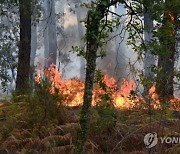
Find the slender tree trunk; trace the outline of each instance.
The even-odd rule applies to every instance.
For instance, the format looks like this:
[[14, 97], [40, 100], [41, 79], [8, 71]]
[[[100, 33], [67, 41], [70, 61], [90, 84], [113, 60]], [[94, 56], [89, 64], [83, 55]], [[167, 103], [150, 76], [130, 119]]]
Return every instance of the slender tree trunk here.
[[[127, 63], [124, 57], [128, 56], [126, 51], [128, 50], [126, 46], [126, 41], [122, 41], [122, 36], [119, 36], [115, 38], [115, 51], [116, 51], [115, 55], [116, 53], [115, 57], [116, 55], [115, 61], [116, 65], [115, 66], [115, 70], [114, 70], [117, 77], [117, 81], [119, 85], [122, 82], [123, 78], [126, 78], [128, 73], [126, 69], [123, 69], [127, 67]], [[118, 15], [122, 15], [126, 14], [126, 9], [123, 5], [117, 4], [117, 6], [115, 8], [115, 13], [120, 14]], [[122, 31], [123, 27], [122, 25], [118, 25], [120, 26], [116, 29], [115, 34], [116, 36], [116, 34], [120, 34]], [[123, 25], [125, 25], [125, 16], [124, 18], [123, 16], [121, 20]], [[127, 34], [127, 31], [124, 37], [125, 37], [126, 40], [128, 33]], [[123, 33], [122, 34], [123, 36]]]
[[159, 53], [158, 62], [158, 68], [156, 85], [156, 89], [160, 99], [162, 102], [167, 101], [172, 97], [173, 97], [173, 86], [174, 80], [173, 82], [174, 75], [174, 71], [175, 53], [176, 51], [175, 46], [175, 31], [176, 33], [175, 21], [174, 21], [176, 18], [174, 13], [171, 7], [172, 3], [172, 1], [166, 1], [166, 9], [164, 15], [164, 17], [161, 29], [160, 30], [161, 34], [159, 38], [162, 47], [162, 51]]
[[[147, 6], [147, 9], [145, 13], [144, 14], [144, 37], [145, 43], [147, 43], [151, 42], [153, 38], [152, 34], [153, 30], [153, 22], [150, 11]], [[154, 76], [154, 72], [152, 72], [152, 67], [155, 63], [155, 58], [153, 54], [152, 56], [152, 53], [147, 49], [145, 53], [144, 60], [144, 74], [148, 81], [152, 81], [152, 80]], [[147, 84], [149, 85], [145, 85], [144, 90], [144, 94], [147, 95], [150, 87], [151, 85]]]
[[34, 86], [34, 81], [35, 65], [35, 61], [37, 49], [37, 40], [38, 42], [37, 37], [38, 37], [37, 34], [38, 21], [35, 20], [37, 20], [36, 17], [40, 10], [38, 8], [38, 1], [40, 0], [34, 0], [32, 3], [32, 7], [31, 5], [32, 9], [31, 22], [31, 48], [30, 63], [30, 85], [33, 90]]
[[47, 5], [45, 6], [47, 6], [45, 18], [47, 23], [44, 24], [48, 25], [45, 28], [45, 39], [44, 37], [45, 41], [43, 42], [45, 42], [44, 47], [45, 45], [45, 66], [48, 67], [53, 63], [54, 64], [56, 64], [57, 54], [57, 42], [56, 27], [56, 23], [55, 6], [55, 0], [48, 1], [48, 0], [46, 1]]
[[[78, 26], [78, 30], [80, 41], [80, 45], [83, 49], [84, 43], [82, 39], [83, 35], [84, 35], [83, 32], [84, 31], [83, 28], [81, 21], [81, 14], [84, 12], [81, 12], [80, 4], [82, 3], [81, 0], [80, 0], [78, 4], [77, 3], [78, 7], [76, 10], [77, 18]], [[80, 57], [80, 76], [83, 81], [85, 78], [85, 70], [84, 65], [85, 67], [85, 61], [83, 57]]]
[[[98, 46], [98, 40], [99, 28], [100, 20], [104, 17], [104, 13], [106, 8], [102, 3], [102, 1], [100, 1], [100, 5], [99, 3], [96, 8], [93, 10], [88, 11], [87, 26], [86, 24], [87, 29], [86, 33], [87, 41], [86, 61], [86, 72], [85, 85], [84, 98], [83, 105], [81, 113], [80, 122], [81, 127], [81, 131], [78, 135], [77, 143], [75, 151], [76, 154], [80, 154], [82, 153], [84, 149], [83, 148], [85, 143], [87, 139], [88, 131], [90, 122], [91, 112], [92, 95], [94, 79], [95, 70], [96, 66], [96, 62]], [[104, 1], [108, 4], [108, 0]]]
[[55, 6], [55, 0], [51, 0], [51, 4], [49, 6], [51, 12], [51, 16], [49, 21], [50, 23], [48, 30], [49, 44], [49, 56], [50, 58], [48, 62], [48, 66], [49, 65], [53, 64], [51, 63], [56, 64], [57, 54], [57, 42], [56, 27], [56, 21]]
[[33, 68], [34, 66], [35, 59], [36, 57], [37, 43], [37, 25], [32, 25], [31, 29], [32, 31], [31, 47], [31, 57], [30, 61], [31, 59], [30, 63]]
[[32, 33], [31, 36], [32, 34], [31, 43], [31, 49], [30, 64], [31, 68], [30, 73], [30, 81], [32, 88], [34, 84], [34, 78], [35, 66], [34, 65], [36, 56], [37, 44], [37, 25], [32, 25], [31, 28]]
[[31, 0], [19, 0], [19, 4], [20, 22], [20, 42], [19, 47], [18, 62], [17, 77], [16, 84], [16, 88], [17, 94], [23, 94], [28, 92], [29, 86], [30, 67], [30, 62], [31, 44]]
[[45, 0], [44, 3], [44, 12], [42, 25], [43, 31], [44, 45], [44, 58], [45, 58], [44, 62], [44, 66], [47, 67], [48, 67], [49, 53], [49, 38], [48, 34], [49, 24], [49, 17], [50, 19], [48, 12], [48, 7], [47, 0]]

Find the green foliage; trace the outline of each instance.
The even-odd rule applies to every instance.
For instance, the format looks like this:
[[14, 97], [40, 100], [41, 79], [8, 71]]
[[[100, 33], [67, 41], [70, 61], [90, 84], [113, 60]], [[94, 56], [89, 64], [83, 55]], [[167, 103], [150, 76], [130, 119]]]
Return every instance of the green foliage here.
[[102, 90], [107, 91], [107, 87], [108, 88], [104, 80], [103, 79], [104, 75], [100, 70], [96, 70], [95, 77], [95, 81], [94, 82], [98, 84]]
[[[139, 73], [140, 82], [143, 86], [148, 88], [148, 89], [152, 87], [154, 83], [154, 81], [153, 80], [148, 78], [148, 77], [145, 76], [143, 72]], [[153, 70], [152, 72], [154, 72]]]
[[96, 70], [95, 77], [95, 81], [94, 82], [98, 84], [101, 89], [105, 92], [104, 94], [100, 94], [100, 99], [101, 97], [102, 102], [106, 102], [110, 103], [112, 100], [112, 92], [106, 84], [104, 80], [103, 81], [104, 75], [100, 70]]
[[91, 121], [90, 131], [93, 135], [94, 133], [92, 132], [101, 133], [105, 133], [113, 131], [113, 129], [116, 123], [117, 113], [116, 109], [114, 107], [107, 103], [102, 103], [104, 102], [98, 104], [92, 112]]
[[29, 121], [32, 125], [35, 124], [39, 123], [40, 124], [45, 124], [49, 121], [55, 120], [57, 118], [58, 102], [60, 103], [62, 98], [57, 89], [56, 89], [54, 94], [51, 93], [51, 82], [47, 79], [43, 80], [41, 80], [41, 83], [37, 84], [36, 82], [36, 86], [35, 90], [32, 95], [31, 95], [28, 103], [29, 115], [28, 117], [30, 117]]
[[29, 92], [29, 94], [25, 95], [16, 96], [15, 94], [13, 97], [13, 101], [17, 104], [20, 102], [24, 102], [23, 104], [26, 111], [25, 113], [23, 112], [24, 121], [28, 121], [27, 122], [30, 128], [37, 127], [45, 126], [50, 124], [53, 122], [57, 122], [58, 118], [59, 118], [57, 114], [62, 100], [63, 98], [62, 96], [57, 89], [55, 89], [55, 93], [51, 93], [52, 83], [48, 80], [50, 79], [45, 78], [40, 80], [40, 83], [35, 83], [35, 87], [34, 91]]
[[[4, 138], [6, 138], [11, 132], [15, 127], [21, 128], [22, 124], [23, 126], [25, 122], [23, 121], [28, 117], [24, 116], [26, 115], [26, 104], [22, 102], [18, 102], [20, 103], [12, 103], [6, 104], [8, 105], [0, 109], [1, 110], [3, 110], [5, 114], [7, 120], [1, 125], [1, 129], [2, 129], [1, 131]], [[27, 126], [28, 128], [28, 125]]]
[[77, 55], [78, 56], [85, 57], [85, 52], [83, 48], [78, 46], [72, 46], [72, 50], [70, 52], [76, 53]]
[[2, 133], [1, 131], [3, 138], [4, 136], [4, 138], [8, 136], [11, 131], [12, 133], [12, 131], [14, 127], [14, 122], [11, 118], [10, 120], [8, 120], [2, 128]]

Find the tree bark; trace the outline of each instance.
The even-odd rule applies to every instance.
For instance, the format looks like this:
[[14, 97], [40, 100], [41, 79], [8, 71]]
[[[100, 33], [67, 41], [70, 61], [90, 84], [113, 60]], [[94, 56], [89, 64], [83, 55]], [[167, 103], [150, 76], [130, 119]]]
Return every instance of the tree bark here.
[[17, 94], [23, 94], [28, 92], [29, 88], [29, 84], [30, 68], [30, 62], [31, 44], [31, 0], [19, 0], [19, 4], [20, 22], [20, 40], [18, 58], [18, 66], [17, 73], [16, 88]]
[[[147, 9], [144, 14], [144, 39], [145, 43], [148, 43], [152, 41], [153, 37], [153, 22], [149, 8], [147, 6]], [[152, 54], [148, 49], [145, 51], [144, 62], [144, 74], [146, 78], [148, 81], [152, 81], [154, 76], [154, 72], [152, 72], [152, 67], [155, 63], [155, 58], [153, 54], [152, 56]], [[144, 90], [144, 94], [147, 95], [151, 85], [145, 85]]]
[[[82, 47], [83, 49], [84, 43], [83, 41], [82, 38], [84, 34], [83, 35], [84, 31], [83, 33], [84, 29], [83, 26], [81, 22], [81, 14], [83, 13], [81, 8], [79, 7], [81, 7], [80, 4], [82, 3], [81, 0], [77, 3], [77, 7], [78, 6], [76, 10], [77, 19], [78, 25], [77, 23], [78, 29], [78, 30], [80, 41], [80, 47]], [[80, 57], [80, 74], [81, 80], [84, 80], [85, 78], [85, 66], [84, 68], [85, 64], [85, 61], [83, 57]]]
[[[90, 122], [91, 113], [92, 93], [93, 89], [94, 77], [96, 65], [97, 52], [98, 48], [98, 41], [99, 27], [100, 21], [104, 16], [105, 11], [106, 7], [102, 4], [101, 5], [102, 1], [100, 1], [99, 4], [97, 4], [96, 8], [93, 10], [88, 11], [88, 15], [86, 29], [87, 27], [86, 36], [87, 42], [86, 61], [86, 70], [85, 85], [84, 96], [83, 105], [81, 113], [80, 122], [81, 127], [81, 131], [78, 135], [78, 137], [75, 152], [76, 154], [80, 154], [83, 153], [83, 148], [85, 143], [87, 139], [89, 126]], [[106, 0], [105, 2], [107, 3], [110, 1]]]
[[56, 27], [56, 23], [55, 4], [55, 0], [47, 1], [49, 0], [47, 0], [46, 5], [47, 9], [46, 7], [45, 20], [46, 20], [45, 27], [45, 39], [44, 43], [45, 49], [45, 67], [49, 68], [48, 67], [53, 63], [54, 64], [56, 64], [57, 54], [57, 40]]
[[32, 33], [31, 36], [32, 34], [31, 39], [31, 48], [30, 63], [31, 68], [30, 73], [30, 84], [33, 89], [34, 83], [34, 77], [35, 67], [34, 65], [36, 56], [37, 44], [37, 25], [35, 24], [36, 25], [32, 25], [31, 28]]
[[175, 36], [176, 28], [174, 20], [175, 20], [176, 16], [173, 11], [171, 6], [172, 4], [173, 6], [172, 1], [166, 1], [165, 3], [166, 7], [165, 14], [164, 12], [164, 17], [161, 29], [160, 30], [161, 34], [159, 38], [162, 48], [162, 50], [158, 58], [158, 68], [156, 86], [156, 90], [159, 96], [159, 99], [164, 101], [168, 101], [173, 95], [174, 90], [173, 89], [173, 85], [174, 81], [173, 80], [174, 76], [174, 72], [175, 52], [176, 52], [175, 45]]

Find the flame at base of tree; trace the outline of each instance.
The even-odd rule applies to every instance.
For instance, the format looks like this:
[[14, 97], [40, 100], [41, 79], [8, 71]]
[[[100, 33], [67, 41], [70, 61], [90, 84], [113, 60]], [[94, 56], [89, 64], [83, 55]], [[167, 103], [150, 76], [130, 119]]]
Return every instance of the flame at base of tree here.
[[[116, 108], [125, 109], [132, 109], [143, 104], [145, 104], [145, 109], [148, 105], [145, 100], [141, 97], [136, 95], [135, 93], [136, 85], [134, 81], [130, 80], [123, 79], [122, 84], [120, 88], [118, 88], [117, 83], [115, 79], [106, 75], [104, 75], [102, 79], [106, 86], [106, 90], [103, 90], [98, 84], [94, 84], [92, 104], [93, 106], [98, 104], [99, 103], [103, 102], [102, 96], [107, 94], [108, 93], [111, 97], [112, 99], [107, 101], [113, 104]], [[43, 73], [45, 77], [49, 79], [51, 83], [50, 92], [50, 93], [54, 93], [58, 91], [58, 93], [63, 95], [64, 97], [64, 105], [71, 106], [77, 106], [82, 105], [83, 101], [84, 89], [84, 82], [78, 79], [71, 79], [67, 80], [62, 78], [61, 72], [57, 71], [56, 67], [53, 63], [48, 69], [45, 69]], [[154, 84], [150, 89], [149, 92], [150, 103], [153, 108], [156, 109], [161, 109], [160, 101], [159, 100], [155, 88]], [[180, 110], [180, 99], [176, 97], [175, 97], [169, 101], [171, 109]], [[41, 84], [42, 77], [41, 72], [39, 69], [35, 78], [35, 82], [39, 84]]]

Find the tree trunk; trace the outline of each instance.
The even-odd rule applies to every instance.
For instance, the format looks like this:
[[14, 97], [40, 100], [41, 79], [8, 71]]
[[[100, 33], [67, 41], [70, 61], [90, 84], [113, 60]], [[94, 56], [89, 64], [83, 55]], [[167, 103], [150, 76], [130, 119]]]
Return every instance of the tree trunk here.
[[171, 7], [172, 3], [172, 1], [166, 1], [166, 9], [164, 15], [164, 17], [161, 29], [160, 28], [160, 33], [164, 35], [160, 35], [159, 39], [162, 47], [162, 49], [159, 55], [158, 60], [158, 68], [156, 86], [156, 90], [159, 96], [160, 100], [167, 101], [172, 97], [173, 97], [173, 86], [174, 80], [173, 82], [174, 74], [174, 70], [175, 52], [176, 52], [175, 45], [175, 35], [176, 29], [174, 19], [176, 18], [174, 13]]
[[44, 40], [45, 38], [45, 45], [44, 43], [45, 49], [45, 66], [48, 67], [53, 63], [54, 64], [56, 64], [57, 54], [57, 43], [56, 26], [56, 22], [55, 5], [55, 0], [47, 1], [49, 0], [47, 0], [46, 4], [47, 6], [45, 18], [46, 22], [45, 25], [46, 23], [45, 35], [46, 33]]
[[[152, 67], [155, 63], [155, 58], [153, 54], [152, 56], [152, 53], [147, 49], [145, 53], [144, 60], [144, 74], [146, 78], [148, 81], [152, 81], [154, 76], [154, 72], [152, 72]], [[147, 43], [151, 42], [153, 38], [152, 34], [153, 30], [153, 22], [150, 11], [147, 7], [146, 13], [145, 11], [144, 16], [144, 37], [145, 43]], [[144, 90], [144, 94], [147, 95], [151, 85], [149, 84], [147, 85], [145, 85]]]
[[17, 94], [23, 94], [28, 92], [29, 88], [29, 84], [30, 68], [30, 62], [31, 44], [31, 0], [19, 0], [19, 4], [20, 22], [20, 40], [18, 58], [18, 66], [17, 73], [16, 88]]
[[50, 17], [49, 16], [48, 11], [48, 7], [47, 0], [44, 1], [44, 7], [43, 5], [44, 9], [44, 12], [42, 24], [43, 31], [44, 45], [44, 58], [45, 58], [44, 62], [44, 66], [47, 67], [48, 67], [48, 63], [49, 51], [49, 38], [48, 33], [49, 21], [48, 21]]
[[[83, 13], [81, 7], [80, 9], [81, 6], [79, 5], [83, 2], [79, 1], [77, 4], [77, 6], [78, 6], [76, 10], [77, 19], [78, 25], [77, 23], [78, 29], [78, 30], [80, 41], [80, 47], [82, 47], [83, 49], [84, 43], [83, 41], [82, 38], [84, 34], [82, 33], [84, 33], [84, 29], [82, 24], [81, 21], [81, 14]], [[80, 76], [83, 81], [85, 78], [85, 61], [83, 57], [80, 57]]]
[[[75, 153], [80, 154], [82, 153], [84, 149], [83, 148], [85, 143], [87, 139], [88, 131], [90, 122], [91, 112], [92, 95], [94, 79], [95, 70], [96, 66], [96, 62], [98, 46], [98, 40], [99, 28], [100, 20], [104, 17], [104, 13], [106, 8], [102, 3], [102, 1], [101, 0], [97, 6], [96, 6], [95, 10], [92, 10], [88, 11], [87, 26], [86, 24], [87, 29], [86, 34], [87, 43], [86, 60], [86, 72], [85, 85], [84, 96], [83, 105], [81, 113], [80, 122], [81, 127], [81, 131], [78, 135], [77, 143], [75, 151]], [[106, 3], [108, 3], [108, 0], [106, 0]]]
[[33, 89], [34, 83], [34, 77], [35, 67], [34, 65], [36, 56], [37, 44], [37, 25], [35, 24], [36, 25], [32, 25], [31, 28], [32, 33], [31, 36], [32, 34], [31, 43], [31, 49], [30, 64], [31, 68], [30, 73], [30, 83], [32, 84], [30, 84], [32, 87]]

